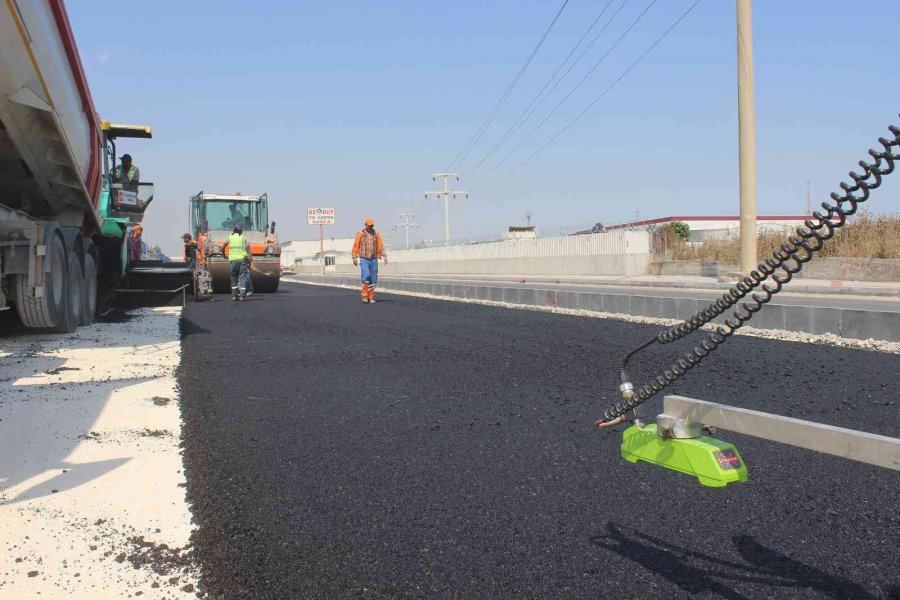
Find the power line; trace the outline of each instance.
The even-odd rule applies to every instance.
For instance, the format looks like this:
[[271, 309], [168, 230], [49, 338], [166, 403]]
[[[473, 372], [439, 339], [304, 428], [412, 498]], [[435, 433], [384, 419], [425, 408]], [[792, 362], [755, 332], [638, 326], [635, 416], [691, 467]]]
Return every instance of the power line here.
[[482, 125], [478, 128], [473, 136], [445, 171], [450, 171], [458, 167], [466, 158], [488, 128], [507, 99], [520, 80], [562, 13], [568, 3], [569, 0], [564, 0], [562, 5], [551, 23], [533, 50], [530, 55], [513, 80], [506, 89]]
[[571, 121], [551, 138], [535, 152], [510, 171], [487, 187], [490, 188], [495, 186], [518, 171], [522, 167], [550, 145], [594, 106], [626, 76], [660, 43], [665, 39], [668, 35], [682, 20], [686, 18], [702, 0], [696, 0], [655, 42], [593, 101]]
[[591, 42], [583, 50], [576, 60], [571, 64], [562, 77], [555, 82], [546, 94], [544, 93], [559, 73], [605, 13], [614, 0], [609, 0], [567, 56], [537, 94], [531, 102], [520, 115], [516, 121], [481, 160], [464, 176], [465, 180], [469, 177], [509, 139], [531, 116], [557, 88], [606, 30], [629, 0], [624, 0], [610, 19], [595, 35]]
[[651, 0], [647, 7], [645, 8], [604, 54], [567, 95], [560, 100], [557, 104], [509, 153], [486, 174], [479, 179], [479, 183], [485, 180], [495, 172], [532, 137], [596, 70], [606, 59], [612, 52], [624, 39], [637, 24], [647, 13], [658, 0]]

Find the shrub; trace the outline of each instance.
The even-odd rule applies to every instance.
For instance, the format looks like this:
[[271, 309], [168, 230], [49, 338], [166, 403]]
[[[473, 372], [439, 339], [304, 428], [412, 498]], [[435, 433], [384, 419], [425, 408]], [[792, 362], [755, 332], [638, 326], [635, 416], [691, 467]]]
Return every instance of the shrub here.
[[[900, 258], [900, 215], [881, 215], [873, 216], [864, 209], [837, 231], [834, 237], [826, 242], [824, 248], [815, 256], [853, 258]], [[740, 261], [740, 244], [739, 233], [735, 231], [720, 239], [709, 240], [701, 243], [687, 243], [682, 236], [674, 234], [674, 226], [672, 232], [666, 231], [665, 248], [675, 260]], [[770, 256], [773, 251], [785, 243], [787, 237], [793, 230], [781, 232], [763, 232], [758, 237], [758, 250], [760, 259]]]

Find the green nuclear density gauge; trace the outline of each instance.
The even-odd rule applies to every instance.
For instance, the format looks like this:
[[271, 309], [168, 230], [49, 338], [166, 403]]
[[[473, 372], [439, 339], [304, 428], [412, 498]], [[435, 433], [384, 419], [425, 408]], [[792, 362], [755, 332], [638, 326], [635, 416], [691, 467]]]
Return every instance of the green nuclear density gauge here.
[[633, 463], [642, 461], [697, 477], [702, 485], [712, 487], [723, 487], [730, 483], [747, 481], [747, 468], [734, 445], [714, 438], [703, 435], [686, 439], [666, 437], [661, 437], [657, 432], [657, 424], [642, 425], [633, 425], [624, 430], [621, 451], [623, 458]]

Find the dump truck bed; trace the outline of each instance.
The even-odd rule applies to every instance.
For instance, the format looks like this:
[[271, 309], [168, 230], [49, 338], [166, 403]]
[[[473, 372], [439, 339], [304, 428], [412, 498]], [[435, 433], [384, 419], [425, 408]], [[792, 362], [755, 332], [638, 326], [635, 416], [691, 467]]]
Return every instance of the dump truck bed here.
[[101, 184], [101, 136], [99, 124], [71, 29], [61, 0], [19, 1], [0, 4], [0, 202], [31, 216], [53, 219], [65, 226], [80, 226], [85, 222], [98, 226], [97, 205]]

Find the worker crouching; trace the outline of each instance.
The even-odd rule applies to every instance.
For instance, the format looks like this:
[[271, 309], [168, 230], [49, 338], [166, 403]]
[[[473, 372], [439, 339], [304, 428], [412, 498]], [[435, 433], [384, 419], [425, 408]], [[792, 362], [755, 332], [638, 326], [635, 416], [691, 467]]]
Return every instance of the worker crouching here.
[[374, 295], [378, 277], [378, 260], [383, 259], [385, 264], [388, 263], [381, 234], [374, 229], [374, 219], [368, 218], [365, 222], [365, 227], [356, 234], [352, 251], [352, 258], [354, 266], [359, 265], [361, 269], [361, 295], [363, 303], [375, 303]]
[[232, 233], [229, 237], [228, 257], [230, 262], [230, 271], [232, 298], [234, 300], [242, 301], [246, 298], [248, 285], [251, 256], [248, 243], [243, 233], [241, 225], [235, 225]]

